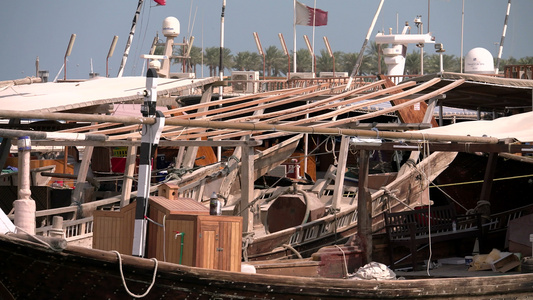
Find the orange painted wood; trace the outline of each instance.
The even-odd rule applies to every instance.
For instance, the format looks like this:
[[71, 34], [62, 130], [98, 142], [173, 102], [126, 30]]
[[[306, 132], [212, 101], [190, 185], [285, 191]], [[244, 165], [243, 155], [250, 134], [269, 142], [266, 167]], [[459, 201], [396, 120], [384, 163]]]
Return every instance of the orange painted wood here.
[[[421, 123], [423, 120], [427, 110], [428, 105], [424, 102], [419, 102], [420, 109], [416, 111], [414, 106], [404, 108], [397, 111], [399, 117], [402, 123]], [[379, 75], [380, 79], [384, 80], [383, 86], [387, 88], [395, 86], [395, 85], [388, 77], [383, 75]], [[407, 102], [411, 99], [396, 99], [389, 102], [394, 106]], [[433, 115], [431, 121], [432, 127], [439, 127]], [[391, 92], [392, 93], [398, 93], [402, 91]]]

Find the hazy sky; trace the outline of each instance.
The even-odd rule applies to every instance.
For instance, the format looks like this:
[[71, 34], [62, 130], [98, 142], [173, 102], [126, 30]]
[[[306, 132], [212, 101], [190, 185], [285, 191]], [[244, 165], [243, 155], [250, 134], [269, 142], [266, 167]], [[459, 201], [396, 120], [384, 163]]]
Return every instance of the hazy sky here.
[[[116, 76], [131, 26], [138, 0], [90, 0], [17, 0], [4, 2], [0, 11], [0, 80], [15, 79], [35, 75], [35, 59], [39, 57], [41, 70], [49, 70], [52, 81], [61, 68], [71, 34], [77, 35], [72, 53], [67, 62], [67, 74], [69, 78], [87, 78], [92, 60], [94, 71], [105, 76], [106, 57], [114, 35], [120, 36], [113, 57], [109, 60], [110, 76]], [[124, 76], [140, 75], [142, 67], [141, 54], [146, 54], [156, 33], [161, 31], [163, 19], [168, 16], [174, 16], [181, 21], [181, 34], [178, 38], [195, 35], [194, 45], [201, 47], [220, 46], [220, 23], [222, 0], [167, 0], [167, 6], [155, 6], [155, 2], [146, 0], [139, 21]], [[280, 48], [278, 33], [283, 33], [289, 50], [293, 50], [293, 0], [227, 0], [225, 19], [225, 47], [231, 49], [233, 54], [242, 51], [257, 51], [252, 32], [257, 32], [265, 49], [272, 44]], [[428, 26], [428, 2], [429, 6], [429, 29], [439, 43], [443, 43], [447, 54], [461, 55], [461, 28], [462, 0], [386, 0], [370, 39], [379, 31], [387, 31], [392, 27], [395, 34], [398, 22], [400, 31], [407, 20], [412, 27], [412, 32], [418, 32], [413, 20], [418, 15], [422, 16], [424, 33]], [[380, 0], [316, 0], [317, 7], [329, 12], [328, 26], [317, 27], [315, 33], [315, 51], [317, 55], [324, 47], [323, 36], [327, 36], [333, 51], [359, 52]], [[465, 15], [463, 55], [476, 46], [486, 48], [495, 56], [502, 34], [508, 0], [465, 0]], [[513, 0], [504, 45], [503, 58], [533, 56], [533, 0]], [[303, 34], [313, 37], [311, 27], [297, 26], [297, 49], [305, 48]], [[307, 5], [313, 7], [315, 0], [300, 0]], [[435, 53], [432, 44], [425, 51], [430, 54]], [[410, 45], [408, 51], [412, 52], [416, 46]]]

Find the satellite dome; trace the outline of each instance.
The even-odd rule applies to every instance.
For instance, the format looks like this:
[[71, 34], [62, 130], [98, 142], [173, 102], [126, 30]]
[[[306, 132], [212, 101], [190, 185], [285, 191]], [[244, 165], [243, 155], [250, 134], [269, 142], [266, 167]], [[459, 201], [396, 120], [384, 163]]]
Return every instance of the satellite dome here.
[[473, 49], [468, 52], [465, 58], [465, 73], [478, 74], [485, 74], [494, 73], [494, 62], [492, 54], [486, 49], [478, 47]]
[[165, 37], [177, 37], [180, 33], [180, 23], [178, 19], [174, 17], [168, 17], [164, 19], [162, 28], [162, 32]]

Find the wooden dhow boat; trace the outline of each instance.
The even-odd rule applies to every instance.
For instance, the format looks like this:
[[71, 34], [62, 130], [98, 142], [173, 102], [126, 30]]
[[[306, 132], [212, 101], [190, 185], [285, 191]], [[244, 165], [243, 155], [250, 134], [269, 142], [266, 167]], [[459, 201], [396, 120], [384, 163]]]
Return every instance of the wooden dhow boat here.
[[418, 299], [528, 299], [533, 292], [533, 273], [479, 277], [403, 280], [358, 280], [265, 275], [196, 268], [99, 250], [74, 246], [56, 247], [67, 242], [50, 239], [44, 242], [36, 237], [31, 237], [9, 234], [0, 234], [0, 294], [2, 299], [43, 298], [55, 297], [61, 298], [125, 299], [131, 297], [149, 299], [171, 298], [176, 299], [194, 298], [199, 299], [389, 299], [405, 298]]

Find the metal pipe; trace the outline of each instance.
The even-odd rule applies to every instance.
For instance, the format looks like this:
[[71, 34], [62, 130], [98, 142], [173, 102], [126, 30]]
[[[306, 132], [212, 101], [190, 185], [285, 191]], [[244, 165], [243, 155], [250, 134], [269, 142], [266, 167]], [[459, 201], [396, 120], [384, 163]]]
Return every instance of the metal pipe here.
[[64, 57], [64, 80], [68, 79], [67, 78], [66, 69], [67, 71], [66, 61], [67, 63], [67, 57], [70, 56], [75, 40], [76, 36], [76, 34], [72, 34]]
[[106, 58], [106, 77], [109, 77], [109, 58], [113, 55], [116, 44], [118, 40], [118, 36], [114, 36], [114, 37], [111, 44], [108, 54]]

